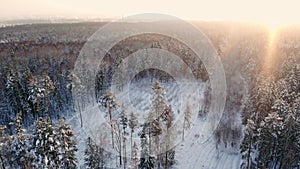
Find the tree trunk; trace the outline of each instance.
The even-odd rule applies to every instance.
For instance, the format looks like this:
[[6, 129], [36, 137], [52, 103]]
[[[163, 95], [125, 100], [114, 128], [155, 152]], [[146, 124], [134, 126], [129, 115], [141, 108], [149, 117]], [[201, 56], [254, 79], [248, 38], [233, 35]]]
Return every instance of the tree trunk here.
[[132, 136], [133, 132], [131, 130], [131, 158], [132, 156], [133, 151], [132, 140]]
[[168, 150], [165, 155], [165, 169], [168, 169]]
[[126, 169], [126, 161], [127, 163], [126, 158], [126, 146], [125, 133], [125, 128], [123, 128], [123, 159], [124, 169]]
[[112, 148], [114, 148], [114, 138], [113, 127], [112, 118], [111, 109], [109, 106], [109, 114], [110, 122], [111, 130], [112, 144]]

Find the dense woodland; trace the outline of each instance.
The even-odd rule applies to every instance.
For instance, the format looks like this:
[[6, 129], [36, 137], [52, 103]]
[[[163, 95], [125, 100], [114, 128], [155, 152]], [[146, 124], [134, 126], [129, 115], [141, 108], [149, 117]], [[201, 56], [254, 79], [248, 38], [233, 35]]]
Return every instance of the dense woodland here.
[[[78, 23], [76, 24], [43, 24], [23, 25], [0, 28], [0, 168], [148, 168], [176, 168], [179, 159], [176, 159], [176, 148], [173, 137], [177, 131], [172, 128], [176, 115], [175, 108], [171, 106], [166, 96], [166, 91], [162, 84], [175, 81], [168, 74], [152, 69], [140, 73], [135, 78], [136, 82], [148, 76], [156, 79], [151, 86], [151, 98], [146, 120], [142, 124], [138, 122], [136, 112], [126, 112], [126, 105], [119, 105], [114, 93], [109, 90], [114, 69], [130, 54], [140, 49], [151, 48], [165, 49], [179, 56], [192, 70], [194, 76], [202, 82], [208, 84], [205, 93], [205, 107], [198, 110], [198, 118], [205, 118], [210, 102], [210, 84], [208, 75], [203, 64], [195, 55], [192, 50], [177, 40], [161, 35], [146, 34], [128, 38], [118, 43], [109, 51], [99, 69], [95, 78], [96, 83], [85, 81], [78, 82], [72, 71], [80, 51], [86, 41], [103, 23]], [[219, 150], [230, 149], [238, 153], [241, 158], [240, 168], [245, 169], [263, 168], [286, 169], [300, 168], [300, 27], [286, 27], [277, 31], [275, 36], [271, 36], [269, 30], [263, 26], [239, 23], [205, 22], [195, 22], [199, 29], [205, 33], [217, 50], [224, 67], [227, 86], [227, 95], [225, 109], [218, 127], [214, 132], [215, 148]], [[96, 99], [101, 111], [105, 114], [111, 130], [97, 140], [91, 137], [83, 138], [78, 138], [77, 131], [83, 124], [80, 114], [83, 109], [93, 103], [91, 97]], [[191, 106], [185, 107], [181, 134], [183, 143], [185, 131], [192, 129]], [[79, 117], [80, 123], [72, 124], [74, 116]], [[83, 91], [78, 95], [71, 94], [74, 89]], [[94, 73], [82, 72], [82, 77], [87, 77]], [[133, 136], [138, 136], [138, 142], [133, 141]], [[96, 93], [92, 93], [92, 88], [96, 88]], [[126, 144], [131, 146], [127, 149]]]

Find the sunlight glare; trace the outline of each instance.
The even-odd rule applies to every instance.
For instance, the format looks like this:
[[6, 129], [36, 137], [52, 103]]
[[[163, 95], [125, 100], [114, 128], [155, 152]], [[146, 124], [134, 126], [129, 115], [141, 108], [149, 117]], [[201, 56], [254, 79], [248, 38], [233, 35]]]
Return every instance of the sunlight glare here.
[[264, 63], [264, 70], [266, 73], [270, 73], [270, 70], [271, 72], [274, 65], [273, 65], [276, 55], [275, 46], [276, 36], [278, 31], [279, 25], [276, 25], [272, 24], [268, 26], [269, 30], [269, 35], [267, 48], [267, 52], [265, 56]]

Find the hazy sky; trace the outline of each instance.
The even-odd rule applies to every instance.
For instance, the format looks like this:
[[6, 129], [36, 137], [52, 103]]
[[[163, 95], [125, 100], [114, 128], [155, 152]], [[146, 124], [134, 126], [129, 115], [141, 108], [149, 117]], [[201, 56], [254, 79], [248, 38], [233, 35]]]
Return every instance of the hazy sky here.
[[5, 19], [28, 17], [46, 17], [50, 16], [67, 17], [107, 17], [119, 17], [148, 12], [164, 13], [187, 19], [215, 20], [238, 21], [254, 22], [263, 23], [271, 27], [275, 27], [284, 24], [295, 22], [300, 22], [300, 2], [296, 0], [223, 0], [139, 0], [60, 0], [1, 0], [0, 11], [0, 18]]

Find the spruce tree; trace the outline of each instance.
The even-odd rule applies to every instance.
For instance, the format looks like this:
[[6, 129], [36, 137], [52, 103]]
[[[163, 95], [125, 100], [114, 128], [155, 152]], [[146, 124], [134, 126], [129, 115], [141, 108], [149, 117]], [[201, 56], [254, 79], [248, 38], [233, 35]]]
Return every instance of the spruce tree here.
[[67, 169], [71, 168], [70, 169], [76, 168], [77, 160], [75, 154], [77, 151], [78, 150], [76, 145], [75, 134], [73, 130], [71, 128], [70, 124], [67, 124], [63, 121], [65, 120], [60, 119], [56, 128], [56, 136], [55, 140], [59, 142], [59, 146], [58, 159], [57, 158], [59, 164], [59, 168]]
[[139, 166], [139, 169], [153, 169], [155, 165], [155, 161], [154, 157], [150, 155], [149, 149], [149, 145], [147, 137], [147, 125], [144, 125], [141, 134], [140, 132], [141, 148], [141, 154]]
[[103, 152], [93, 141], [89, 136], [86, 142], [86, 148], [84, 153], [85, 157], [84, 159], [85, 161], [85, 165], [88, 167], [86, 168], [95, 169], [99, 169], [103, 168], [105, 159], [103, 157]]
[[282, 127], [280, 131], [280, 137], [277, 138], [278, 144], [277, 153], [276, 151], [277, 157], [275, 163], [279, 168], [294, 168], [298, 166], [298, 162], [295, 162], [300, 160], [300, 148], [299, 144], [300, 132], [299, 133], [300, 127], [300, 117], [299, 113], [300, 107], [300, 93], [299, 95], [300, 87], [299, 83], [300, 79], [300, 68], [296, 66], [296, 65], [292, 57], [286, 61], [284, 69], [282, 71], [281, 75], [285, 75], [276, 83], [278, 84], [277, 95], [275, 102], [272, 108], [272, 110], [276, 112], [283, 119], [283, 123]]
[[23, 129], [21, 124], [22, 118], [22, 112], [18, 113], [14, 121], [15, 132], [14, 135], [10, 136], [10, 138], [9, 142], [6, 142], [7, 145], [9, 149], [6, 153], [6, 155], [8, 158], [8, 163], [10, 167], [15, 168], [22, 168], [31, 167], [31, 162], [32, 158], [30, 153], [29, 138], [29, 134], [25, 134], [25, 129]]
[[58, 156], [59, 154], [59, 148], [60, 144], [54, 139], [57, 137], [56, 134], [55, 129], [52, 124], [50, 117], [46, 118], [48, 119], [38, 118], [38, 119], [35, 123], [34, 128], [32, 134], [31, 142], [33, 150], [35, 156], [34, 161], [34, 163], [37, 168], [58, 168], [59, 166]]

